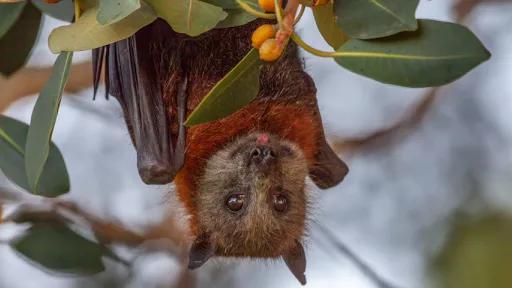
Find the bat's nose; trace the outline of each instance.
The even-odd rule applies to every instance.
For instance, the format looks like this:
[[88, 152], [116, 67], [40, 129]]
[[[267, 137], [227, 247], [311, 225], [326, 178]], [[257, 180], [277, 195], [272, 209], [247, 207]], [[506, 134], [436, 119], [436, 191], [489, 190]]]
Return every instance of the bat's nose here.
[[258, 169], [263, 171], [261, 172], [265, 172], [273, 166], [276, 162], [277, 155], [273, 148], [269, 146], [262, 146], [254, 148], [250, 151], [251, 163]]

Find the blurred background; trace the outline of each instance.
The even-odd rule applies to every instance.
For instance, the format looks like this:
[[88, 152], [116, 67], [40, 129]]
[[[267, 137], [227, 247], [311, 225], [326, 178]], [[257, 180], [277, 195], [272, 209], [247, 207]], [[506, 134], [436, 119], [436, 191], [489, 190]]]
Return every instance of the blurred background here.
[[[446, 287], [453, 288], [512, 288], [512, 220], [512, 120], [512, 3], [481, 2], [467, 20], [467, 24], [493, 54], [491, 59], [456, 82], [437, 91], [437, 96], [418, 125], [397, 133], [382, 143], [339, 152], [351, 169], [345, 180], [335, 188], [325, 191], [310, 190], [316, 207], [307, 246], [307, 287], [396, 288]], [[114, 98], [104, 100], [104, 86], [100, 87], [96, 101], [92, 100], [92, 86], [75, 92], [65, 92], [53, 137], [65, 158], [71, 181], [71, 192], [67, 196], [98, 217], [117, 219], [125, 226], [134, 230], [163, 221], [168, 213], [180, 213], [170, 199], [173, 192], [172, 185], [159, 187], [143, 185], [136, 170], [136, 155], [128, 135], [120, 107]], [[180, 284], [183, 274], [179, 257], [163, 253], [138, 253], [120, 247], [115, 251], [132, 259], [132, 269], [110, 261], [105, 272], [92, 278], [65, 278], [52, 276], [32, 266], [19, 257], [6, 245], [0, 245], [0, 287], [12, 288], [55, 287], [300, 287], [283, 262], [213, 260], [189, 275], [193, 283], [188, 286]], [[308, 71], [316, 82], [321, 112], [330, 140], [334, 145], [341, 140], [367, 135], [400, 121], [427, 93], [429, 89], [409, 89], [381, 84], [341, 69], [332, 59], [323, 59], [303, 53]], [[2, 113], [29, 124], [37, 93], [14, 99], [6, 96], [14, 84], [3, 77], [0, 81], [0, 109], [6, 108]], [[57, 57], [47, 49], [47, 38], [51, 30], [66, 23], [46, 17], [41, 35], [27, 68], [50, 68]], [[452, 0], [421, 1], [416, 17], [455, 22]], [[316, 28], [312, 14], [308, 10], [296, 29], [306, 42], [319, 49], [330, 50]], [[86, 82], [93, 76], [88, 64], [91, 52], [75, 53], [74, 64], [88, 68], [79, 78]], [[25, 227], [3, 224], [0, 228], [0, 243], [22, 231]], [[0, 187], [14, 187], [1, 175]], [[24, 81], [15, 85], [29, 85]]]

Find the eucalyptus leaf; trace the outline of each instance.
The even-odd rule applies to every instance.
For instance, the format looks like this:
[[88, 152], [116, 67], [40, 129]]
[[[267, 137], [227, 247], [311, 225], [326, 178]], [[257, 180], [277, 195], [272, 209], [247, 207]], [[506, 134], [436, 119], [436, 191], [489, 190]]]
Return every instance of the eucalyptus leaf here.
[[73, 53], [71, 52], [62, 52], [57, 58], [53, 68], [52, 75], [42, 90], [37, 100], [32, 113], [31, 124], [28, 131], [27, 140], [25, 146], [25, 164], [28, 181], [31, 188], [37, 194], [38, 192], [37, 187], [41, 177], [44, 167], [49, 155], [51, 139], [62, 97], [62, 94], [68, 79]]
[[0, 5], [0, 39], [2, 38], [16, 21], [25, 7], [27, 3], [25, 2], [18, 2], [16, 3], [4, 3]]
[[97, 16], [97, 20], [100, 24], [105, 25], [109, 25], [113, 23], [117, 22], [123, 19], [141, 7], [141, 3], [140, 0], [100, 0], [99, 6], [99, 10]]
[[[20, 187], [30, 192], [35, 192], [30, 187], [26, 174], [24, 154], [25, 156], [25, 145], [29, 128], [27, 124], [5, 116], [0, 115], [0, 168], [7, 178]], [[64, 159], [56, 145], [52, 142], [50, 145], [49, 155], [43, 170], [37, 189], [42, 196], [49, 197], [55, 197], [69, 192], [70, 188], [70, 182]]]
[[102, 25], [97, 22], [96, 18], [98, 11], [98, 7], [94, 7], [84, 12], [77, 22], [72, 24], [54, 29], [49, 36], [49, 45], [50, 49], [53, 53], [57, 54], [63, 51], [81, 51], [88, 50], [104, 46], [132, 36], [137, 31], [153, 22], [157, 17], [151, 6], [142, 2], [140, 8], [123, 19], [110, 25]]
[[46, 2], [42, 0], [33, 0], [31, 1], [40, 11], [49, 16], [69, 23], [72, 22], [75, 13], [74, 6], [74, 2], [71, 0], [61, 0], [60, 2], [51, 4]]
[[218, 82], [192, 113], [184, 124], [190, 126], [201, 124], [220, 119], [230, 115], [241, 109], [252, 101], [257, 95], [259, 91], [259, 76], [263, 63], [259, 56], [258, 50], [253, 48], [222, 80]]
[[145, 0], [151, 4], [159, 17], [167, 21], [174, 31], [187, 34], [191, 36], [197, 36], [214, 28], [218, 23], [226, 18], [228, 14], [220, 7], [204, 2], [197, 0]]
[[[1, 57], [0, 66], [0, 74], [4, 74], [5, 76], [9, 76], [25, 65], [25, 64], [30, 56], [34, 45], [37, 39], [41, 21], [41, 12], [31, 4], [27, 4], [15, 22], [0, 40], [0, 53]], [[14, 5], [19, 5], [19, 3], [11, 4], [1, 4], [0, 7]]]
[[334, 13], [337, 18], [337, 23], [342, 30], [351, 38], [364, 39], [370, 39], [384, 37], [396, 34], [403, 31], [413, 31], [417, 29], [417, 22], [415, 16], [415, 12], [419, 4], [419, 0], [338, 0], [334, 2]]
[[43, 268], [49, 272], [56, 272], [73, 275], [88, 276], [96, 274], [106, 270], [102, 260], [103, 252], [102, 246], [83, 237], [61, 223], [56, 222], [37, 221], [28, 230], [25, 235], [18, 239], [12, 244], [13, 248], [28, 260], [34, 264]]
[[239, 8], [239, 5], [236, 0], [204, 0], [204, 2], [226, 9], [232, 9]]
[[327, 43], [335, 50], [337, 49], [347, 41], [350, 39], [347, 35], [346, 36], [336, 23], [336, 19], [334, 15], [333, 8], [333, 4], [330, 2], [324, 5], [317, 6], [312, 9], [315, 20], [319, 31]]
[[250, 6], [257, 11], [261, 12], [265, 12], [261, 7], [259, 4], [258, 0], [246, 0], [246, 3]]
[[247, 12], [243, 9], [239, 8], [240, 9], [226, 9], [225, 12], [229, 14], [228, 15], [225, 19], [219, 22], [215, 28], [226, 28], [239, 26], [244, 25], [250, 22], [255, 20], [257, 17], [252, 14]]
[[461, 25], [452, 23], [430, 20], [419, 20], [419, 30], [412, 32], [403, 32], [387, 38], [368, 40], [360, 40], [354, 39], [347, 42], [338, 50], [339, 56], [333, 57], [338, 64], [355, 73], [371, 78], [380, 82], [407, 87], [431, 87], [444, 85], [456, 80], [483, 62], [490, 58], [490, 53], [469, 29]]

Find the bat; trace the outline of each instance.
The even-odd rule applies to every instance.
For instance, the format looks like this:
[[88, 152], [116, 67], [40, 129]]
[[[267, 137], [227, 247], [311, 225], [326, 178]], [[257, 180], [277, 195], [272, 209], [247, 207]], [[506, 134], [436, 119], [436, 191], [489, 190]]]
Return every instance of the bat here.
[[142, 180], [148, 184], [165, 184], [174, 181], [178, 197], [185, 206], [193, 239], [189, 253], [189, 269], [196, 269], [208, 261], [212, 256], [246, 258], [282, 259], [301, 284], [305, 285], [306, 258], [302, 244], [310, 211], [306, 180], [308, 175], [319, 189], [328, 189], [340, 183], [348, 172], [348, 167], [332, 150], [326, 140], [316, 97], [316, 89], [312, 78], [305, 72], [295, 43], [290, 42], [278, 61], [264, 64], [259, 77], [260, 89], [256, 98], [247, 106], [225, 118], [197, 126], [185, 127], [184, 121], [208, 93], [251, 49], [250, 35], [259, 26], [273, 21], [259, 19], [242, 26], [211, 30], [197, 37], [176, 33], [164, 20], [158, 19], [127, 39], [93, 50], [94, 87], [98, 86], [103, 60], [105, 65], [106, 91], [119, 101], [134, 146], [137, 152], [137, 166]]

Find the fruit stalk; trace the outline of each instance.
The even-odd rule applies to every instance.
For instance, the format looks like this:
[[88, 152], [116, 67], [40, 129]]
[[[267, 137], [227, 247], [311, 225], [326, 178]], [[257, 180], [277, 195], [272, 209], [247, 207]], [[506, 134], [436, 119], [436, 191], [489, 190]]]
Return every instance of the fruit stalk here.
[[295, 24], [295, 16], [297, 12], [299, 4], [299, 0], [289, 0], [285, 8], [283, 17], [283, 12], [280, 6], [278, 5], [279, 1], [275, 0], [276, 6], [276, 13], [280, 28], [276, 35], [277, 43], [276, 49], [283, 49], [293, 32], [293, 28]]
[[306, 6], [302, 5], [301, 6], [301, 11], [300, 9], [299, 14], [296, 18], [293, 25], [294, 26], [299, 22], [303, 15], [305, 11]]
[[318, 50], [312, 47], [307, 44], [294, 32], [292, 32], [291, 37], [292, 40], [298, 45], [305, 50], [310, 53], [316, 56], [323, 57], [332, 57], [347, 56], [351, 53], [343, 52], [329, 52]]
[[75, 12], [75, 23], [78, 20], [81, 15], [80, 5], [79, 4], [79, 0], [74, 0]]

